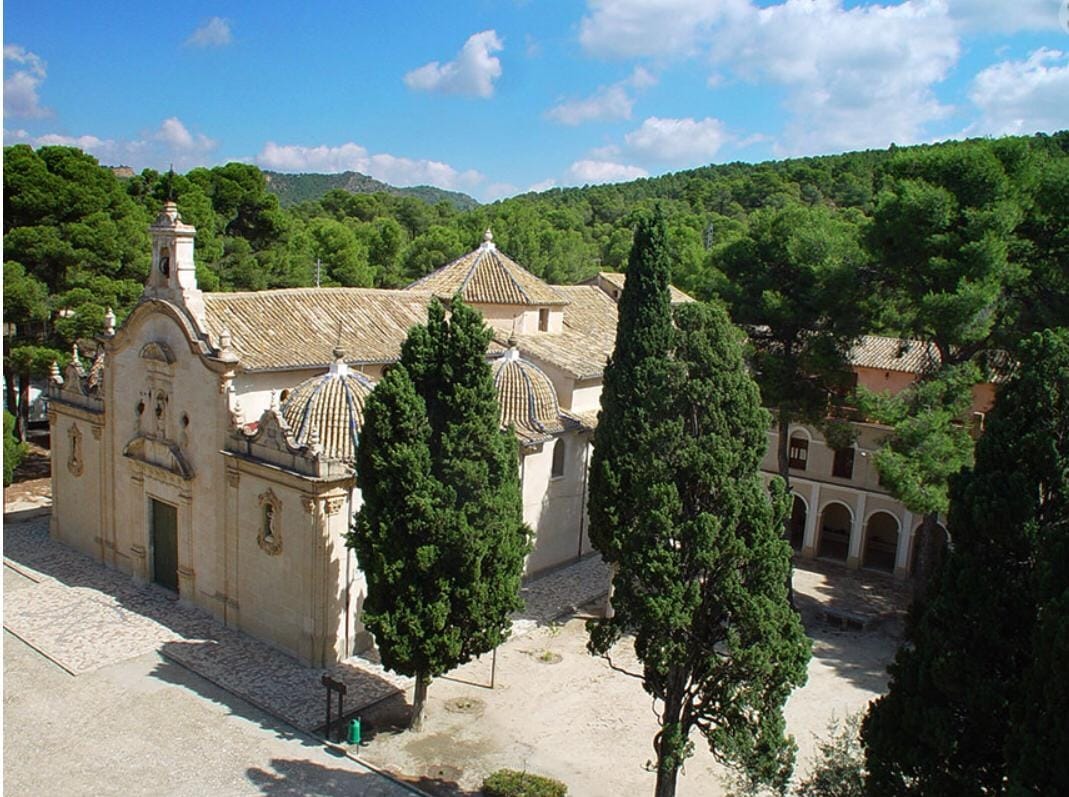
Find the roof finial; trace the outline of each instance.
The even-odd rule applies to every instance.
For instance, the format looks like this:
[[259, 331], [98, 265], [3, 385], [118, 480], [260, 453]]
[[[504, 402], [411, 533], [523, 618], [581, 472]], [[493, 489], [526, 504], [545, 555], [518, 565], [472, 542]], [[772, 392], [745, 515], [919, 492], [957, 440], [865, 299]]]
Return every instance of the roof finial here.
[[166, 182], [167, 194], [166, 198], [168, 202], [174, 202], [175, 200], [174, 190], [175, 174], [172, 161], [170, 165], [169, 171], [166, 177]]
[[53, 359], [50, 369], [50, 379], [54, 384], [62, 385], [64, 381], [60, 372], [59, 366], [57, 361]]
[[115, 333], [116, 316], [111, 307], [108, 307], [104, 317], [104, 334], [108, 336], [113, 336]]
[[481, 248], [486, 249], [494, 249], [493, 236], [491, 229], [488, 227], [484, 233], [483, 238], [483, 243]]
[[338, 330], [337, 341], [332, 351], [334, 359], [329, 371], [333, 375], [339, 375], [344, 376], [348, 374], [347, 364], [345, 362], [346, 351], [341, 344], [342, 326], [342, 320], [338, 321]]

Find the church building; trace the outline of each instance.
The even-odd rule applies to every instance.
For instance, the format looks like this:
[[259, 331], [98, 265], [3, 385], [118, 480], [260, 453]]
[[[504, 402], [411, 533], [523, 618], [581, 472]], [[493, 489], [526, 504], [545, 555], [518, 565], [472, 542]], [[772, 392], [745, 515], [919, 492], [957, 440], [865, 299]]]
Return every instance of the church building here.
[[[531, 576], [591, 553], [586, 527], [587, 474], [606, 360], [613, 350], [622, 274], [602, 274], [582, 286], [549, 286], [498, 250], [488, 230], [481, 246], [404, 289], [308, 288], [209, 294], [198, 289], [194, 266], [194, 228], [181, 220], [175, 203], [168, 202], [151, 227], [152, 268], [139, 303], [118, 329], [110, 311], [94, 357], [84, 362], [76, 349], [63, 374], [54, 366], [48, 391], [53, 460], [52, 537], [144, 582], [155, 582], [225, 623], [277, 646], [310, 665], [323, 666], [365, 650], [373, 643], [359, 620], [367, 585], [344, 538], [361, 500], [353, 469], [365, 401], [386, 366], [397, 360], [408, 329], [424, 322], [432, 296], [448, 302], [457, 294], [482, 313], [495, 336], [487, 354], [501, 406], [501, 424], [519, 438], [523, 517], [535, 534], [525, 573]], [[801, 428], [791, 431], [792, 466], [803, 464], [793, 483], [804, 512], [796, 520], [798, 548], [803, 556], [824, 555], [906, 575], [914, 519], [880, 487], [869, 468], [857, 464], [879, 435], [867, 431], [849, 470], [827, 456], [814, 432]], [[865, 339], [858, 357], [884, 340]], [[892, 518], [876, 527], [872, 509]], [[829, 516], [829, 506], [843, 507], [847, 517]], [[673, 288], [672, 302], [692, 300]]]

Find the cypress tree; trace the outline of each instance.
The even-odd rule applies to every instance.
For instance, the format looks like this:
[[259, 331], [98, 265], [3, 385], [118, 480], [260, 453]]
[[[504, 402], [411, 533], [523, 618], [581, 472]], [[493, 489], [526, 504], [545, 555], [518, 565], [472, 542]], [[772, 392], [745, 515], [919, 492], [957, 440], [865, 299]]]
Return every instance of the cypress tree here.
[[658, 701], [661, 728], [655, 738], [658, 797], [674, 796], [678, 769], [692, 752], [691, 731], [703, 733], [716, 759], [741, 768], [752, 781], [783, 786], [793, 766], [793, 742], [785, 736], [782, 707], [791, 689], [804, 682], [810, 645], [787, 599], [790, 547], [780, 536], [787, 497], [779, 483], [772, 501], [758, 472], [770, 416], [760, 406], [757, 388], [743, 364], [741, 337], [721, 309], [695, 304], [678, 308], [674, 330], [668, 300], [668, 269], [663, 220], [657, 215], [638, 226], [621, 304], [616, 349], [606, 371], [590, 486], [590, 538], [614, 570], [613, 616], [590, 624], [590, 651], [604, 655], [625, 634], [633, 634], [645, 690]]
[[529, 534], [522, 520], [515, 438], [499, 426], [499, 409], [485, 354], [490, 335], [479, 314], [456, 297], [448, 321], [443, 306], [435, 300], [429, 308], [427, 326], [412, 328], [403, 347], [400, 363], [392, 368], [368, 399], [357, 464], [363, 503], [349, 539], [369, 582], [363, 621], [376, 640], [385, 667], [416, 679], [411, 728], [421, 729], [427, 689], [431, 679], [496, 647], [508, 637], [511, 613], [522, 607], [519, 590]]
[[1064, 793], [1069, 786], [1066, 765], [1069, 740], [1066, 723], [1065, 612], [1069, 590], [1067, 543], [1069, 539], [1069, 335], [1063, 330], [1035, 336], [1024, 348], [1018, 374], [1001, 392], [976, 451], [976, 465], [952, 480], [949, 530], [953, 546], [925, 604], [909, 618], [906, 640], [889, 670], [892, 677], [888, 694], [872, 703], [862, 727], [871, 794], [963, 795], [1005, 794], [1011, 781], [1017, 794]]

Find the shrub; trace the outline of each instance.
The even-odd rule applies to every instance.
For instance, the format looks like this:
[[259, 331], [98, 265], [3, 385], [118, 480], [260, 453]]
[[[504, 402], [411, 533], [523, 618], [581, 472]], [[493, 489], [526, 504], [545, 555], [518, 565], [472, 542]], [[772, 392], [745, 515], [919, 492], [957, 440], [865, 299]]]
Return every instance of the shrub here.
[[27, 444], [18, 442], [14, 435], [15, 419], [13, 415], [5, 410], [3, 414], [3, 433], [4, 437], [3, 458], [3, 483], [5, 487], [11, 484], [15, 469], [23, 458], [28, 448]]
[[564, 797], [567, 793], [567, 787], [562, 782], [542, 776], [513, 770], [503, 769], [493, 773], [484, 780], [482, 790], [486, 797]]
[[800, 783], [797, 792], [800, 797], [862, 797], [865, 792], [865, 776], [864, 753], [859, 736], [860, 714], [853, 714], [840, 723], [834, 722], [830, 723], [828, 739], [818, 741], [818, 758], [807, 779]]

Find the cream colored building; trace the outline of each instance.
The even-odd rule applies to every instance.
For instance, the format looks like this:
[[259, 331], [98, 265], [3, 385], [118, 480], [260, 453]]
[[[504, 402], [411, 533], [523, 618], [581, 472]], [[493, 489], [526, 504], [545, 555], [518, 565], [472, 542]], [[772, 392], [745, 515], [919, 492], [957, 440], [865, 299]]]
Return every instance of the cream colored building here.
[[182, 222], [174, 204], [169, 202], [151, 227], [153, 261], [141, 301], [117, 330], [110, 316], [93, 362], [83, 363], [77, 352], [62, 376], [55, 368], [49, 390], [54, 462], [52, 536], [144, 582], [155, 582], [231, 626], [251, 633], [313, 665], [332, 663], [372, 644], [359, 619], [366, 583], [343, 539], [360, 502], [353, 466], [364, 401], [385, 367], [396, 360], [409, 327], [423, 323], [432, 295], [449, 301], [457, 292], [482, 312], [496, 334], [488, 354], [502, 409], [501, 426], [512, 428], [519, 439], [524, 517], [536, 534], [525, 572], [531, 574], [572, 561], [591, 551], [585, 528], [586, 475], [603, 363], [614, 342], [615, 305], [597, 286], [550, 287], [499, 252], [488, 234], [482, 246], [405, 290], [313, 288], [241, 293], [204, 293], [196, 285], [193, 256], [194, 229]]
[[[873, 458], [888, 430], [872, 423], [853, 423], [856, 440], [849, 448], [834, 449], [817, 429], [801, 425], [791, 426], [788, 448], [793, 505], [791, 524], [791, 544], [802, 558], [825, 558], [844, 563], [848, 568], [865, 568], [891, 573], [900, 578], [907, 578], [913, 570], [916, 534], [924, 518], [912, 514], [881, 485]], [[928, 358], [937, 355], [922, 342], [877, 336], [863, 336], [850, 353], [857, 384], [872, 391], [896, 394], [913, 383], [930, 365]], [[994, 385], [986, 382], [973, 388], [972, 423], [975, 430], [982, 428], [984, 415], [994, 403]], [[770, 476], [777, 472], [778, 430], [772, 428], [762, 468]]]
[[[372, 644], [359, 619], [366, 583], [343, 539], [360, 501], [353, 466], [364, 401], [386, 366], [397, 359], [408, 328], [424, 322], [432, 295], [448, 301], [458, 293], [481, 312], [495, 334], [488, 354], [501, 405], [501, 423], [519, 438], [524, 519], [536, 533], [525, 571], [529, 575], [573, 561], [591, 551], [586, 529], [587, 475], [605, 362], [614, 347], [621, 274], [601, 274], [585, 286], [548, 286], [497, 250], [489, 233], [480, 247], [403, 290], [305, 288], [243, 293], [204, 293], [197, 287], [193, 259], [194, 228], [181, 222], [175, 204], [167, 204], [152, 226], [152, 268], [140, 302], [117, 330], [110, 315], [91, 364], [75, 356], [62, 376], [55, 368], [49, 389], [53, 458], [52, 537], [144, 582], [155, 582], [227, 624], [261, 638], [313, 665], [327, 665]], [[792, 429], [793, 479], [797, 507], [795, 543], [803, 556], [822, 555], [905, 575], [916, 520], [880, 488], [869, 457], [882, 431], [863, 426], [849, 472], [812, 430]], [[859, 380], [907, 385], [916, 369], [913, 365], [872, 360], [889, 339], [871, 338], [857, 352]], [[691, 301], [674, 288], [672, 301]], [[772, 452], [764, 467], [775, 470]]]

